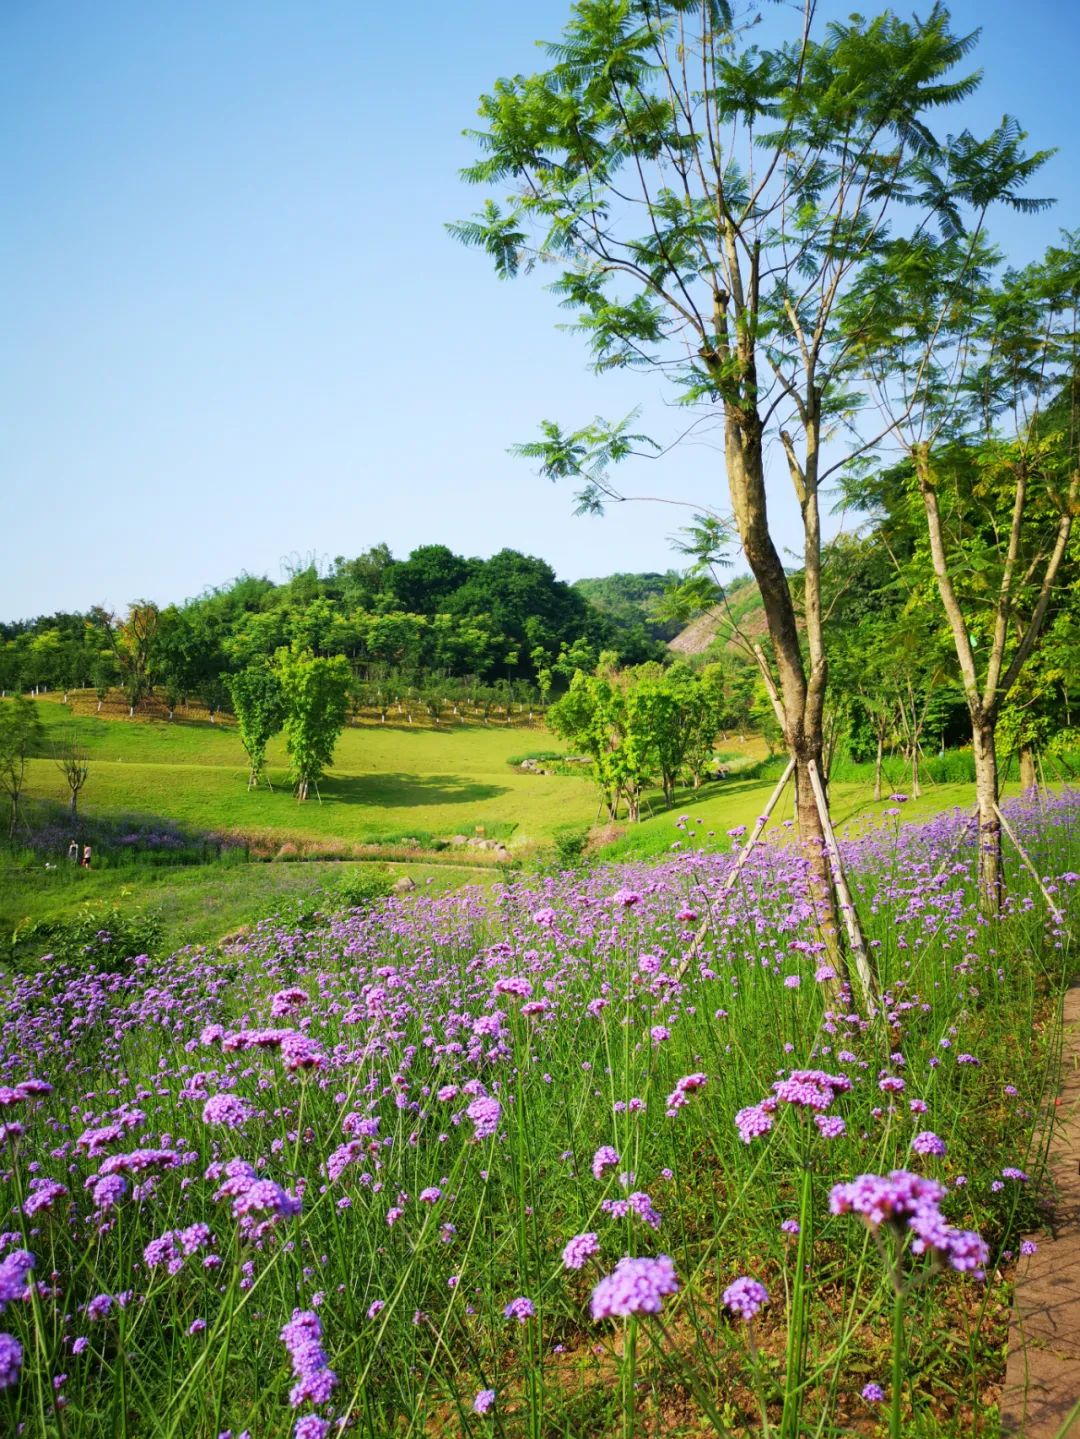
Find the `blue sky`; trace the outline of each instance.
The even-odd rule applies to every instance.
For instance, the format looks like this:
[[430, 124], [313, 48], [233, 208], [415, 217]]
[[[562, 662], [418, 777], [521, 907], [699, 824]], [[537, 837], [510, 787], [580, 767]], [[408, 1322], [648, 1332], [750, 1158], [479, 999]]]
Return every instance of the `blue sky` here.
[[[547, 557], [562, 577], [668, 567], [679, 512], [650, 504], [619, 507], [602, 520], [573, 518], [570, 491], [544, 483], [506, 448], [533, 435], [541, 417], [577, 424], [597, 414], [619, 417], [641, 400], [659, 433], [672, 419], [634, 377], [594, 378], [579, 340], [554, 328], [564, 317], [536, 279], [500, 284], [484, 257], [458, 246], [443, 223], [467, 215], [482, 197], [457, 179], [474, 150], [461, 134], [496, 76], [539, 67], [534, 39], [556, 37], [569, 8], [562, 0], [425, 0], [401, 9], [353, 0], [123, 0], [6, 0], [0, 8], [0, 165], [6, 218], [0, 234], [0, 494], [0, 617], [190, 595], [244, 570], [279, 577], [283, 556], [353, 554], [384, 539], [397, 554], [435, 540], [472, 555], [510, 546]], [[1060, 200], [1048, 215], [993, 226], [1017, 262], [1035, 257], [1062, 227], [1080, 224], [1076, 145], [1080, 12], [1070, 0], [957, 0], [955, 27], [984, 29], [975, 62], [986, 70], [982, 89], [946, 127], [987, 130], [1006, 110], [1019, 116], [1035, 146], [1062, 146], [1036, 188]], [[625, 479], [629, 487], [723, 505], [721, 455], [698, 447]], [[793, 517], [780, 484], [773, 505], [783, 539], [795, 545]], [[845, 16], [854, 6], [825, 1], [822, 14]]]

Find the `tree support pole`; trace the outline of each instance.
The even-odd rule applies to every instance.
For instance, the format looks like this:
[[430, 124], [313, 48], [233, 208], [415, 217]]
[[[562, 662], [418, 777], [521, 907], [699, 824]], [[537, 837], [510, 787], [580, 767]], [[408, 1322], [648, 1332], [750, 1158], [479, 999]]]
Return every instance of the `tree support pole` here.
[[1022, 862], [1035, 880], [1056, 922], [1064, 923], [1064, 913], [1054, 902], [1044, 885], [1032, 861], [996, 802], [993, 808], [1004, 832], [1017, 851]]
[[[733, 887], [749, 855], [758, 842], [795, 768], [795, 760], [792, 756], [757, 820], [746, 845], [741, 850], [721, 889], [721, 894], [726, 895]], [[711, 913], [706, 916], [676, 971], [676, 978], [680, 979], [699, 950], [708, 932], [712, 917]]]
[[833, 870], [833, 880], [843, 917], [852, 956], [870, 1018], [876, 1014], [876, 989], [854, 903], [842, 864], [837, 840], [832, 826], [825, 795], [815, 760], [811, 758], [807, 764], [811, 787], [822, 826], [825, 843]]

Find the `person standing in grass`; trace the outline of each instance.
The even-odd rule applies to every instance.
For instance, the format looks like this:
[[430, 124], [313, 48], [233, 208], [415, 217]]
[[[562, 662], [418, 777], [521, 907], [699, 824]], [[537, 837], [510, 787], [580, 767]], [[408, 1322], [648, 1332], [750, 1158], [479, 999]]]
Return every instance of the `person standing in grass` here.
[[68, 857], [70, 861], [78, 863], [79, 859], [79, 846], [76, 839], [73, 837], [68, 847]]

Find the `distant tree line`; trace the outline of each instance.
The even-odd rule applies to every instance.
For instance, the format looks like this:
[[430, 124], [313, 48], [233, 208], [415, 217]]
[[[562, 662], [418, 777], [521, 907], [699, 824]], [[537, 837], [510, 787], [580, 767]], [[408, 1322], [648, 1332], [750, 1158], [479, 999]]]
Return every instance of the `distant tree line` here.
[[8, 692], [123, 686], [133, 712], [152, 691], [161, 695], [169, 709], [195, 698], [213, 714], [230, 703], [225, 676], [294, 646], [320, 657], [344, 657], [356, 682], [421, 688], [450, 679], [550, 689], [576, 645], [594, 660], [602, 649], [613, 650], [624, 664], [662, 657], [661, 626], [649, 626], [641, 606], [642, 586], [637, 584], [634, 604], [615, 605], [616, 614], [592, 603], [583, 591], [560, 581], [545, 561], [506, 549], [487, 559], [466, 559], [442, 545], [425, 545], [398, 561], [383, 544], [352, 559], [338, 558], [326, 574], [313, 563], [294, 563], [285, 583], [246, 575], [185, 603], [163, 606], [139, 599], [119, 618], [99, 606], [84, 613], [64, 613], [0, 625], [0, 688]]

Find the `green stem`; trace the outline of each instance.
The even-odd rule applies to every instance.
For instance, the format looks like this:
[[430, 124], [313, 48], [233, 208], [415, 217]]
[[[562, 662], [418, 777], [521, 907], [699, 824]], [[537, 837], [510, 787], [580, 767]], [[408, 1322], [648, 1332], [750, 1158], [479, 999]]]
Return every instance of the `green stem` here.
[[893, 1349], [890, 1430], [890, 1439], [902, 1439], [901, 1424], [901, 1405], [904, 1374], [904, 1340], [903, 1327], [905, 1296], [903, 1289], [898, 1287], [894, 1299], [893, 1322]]

